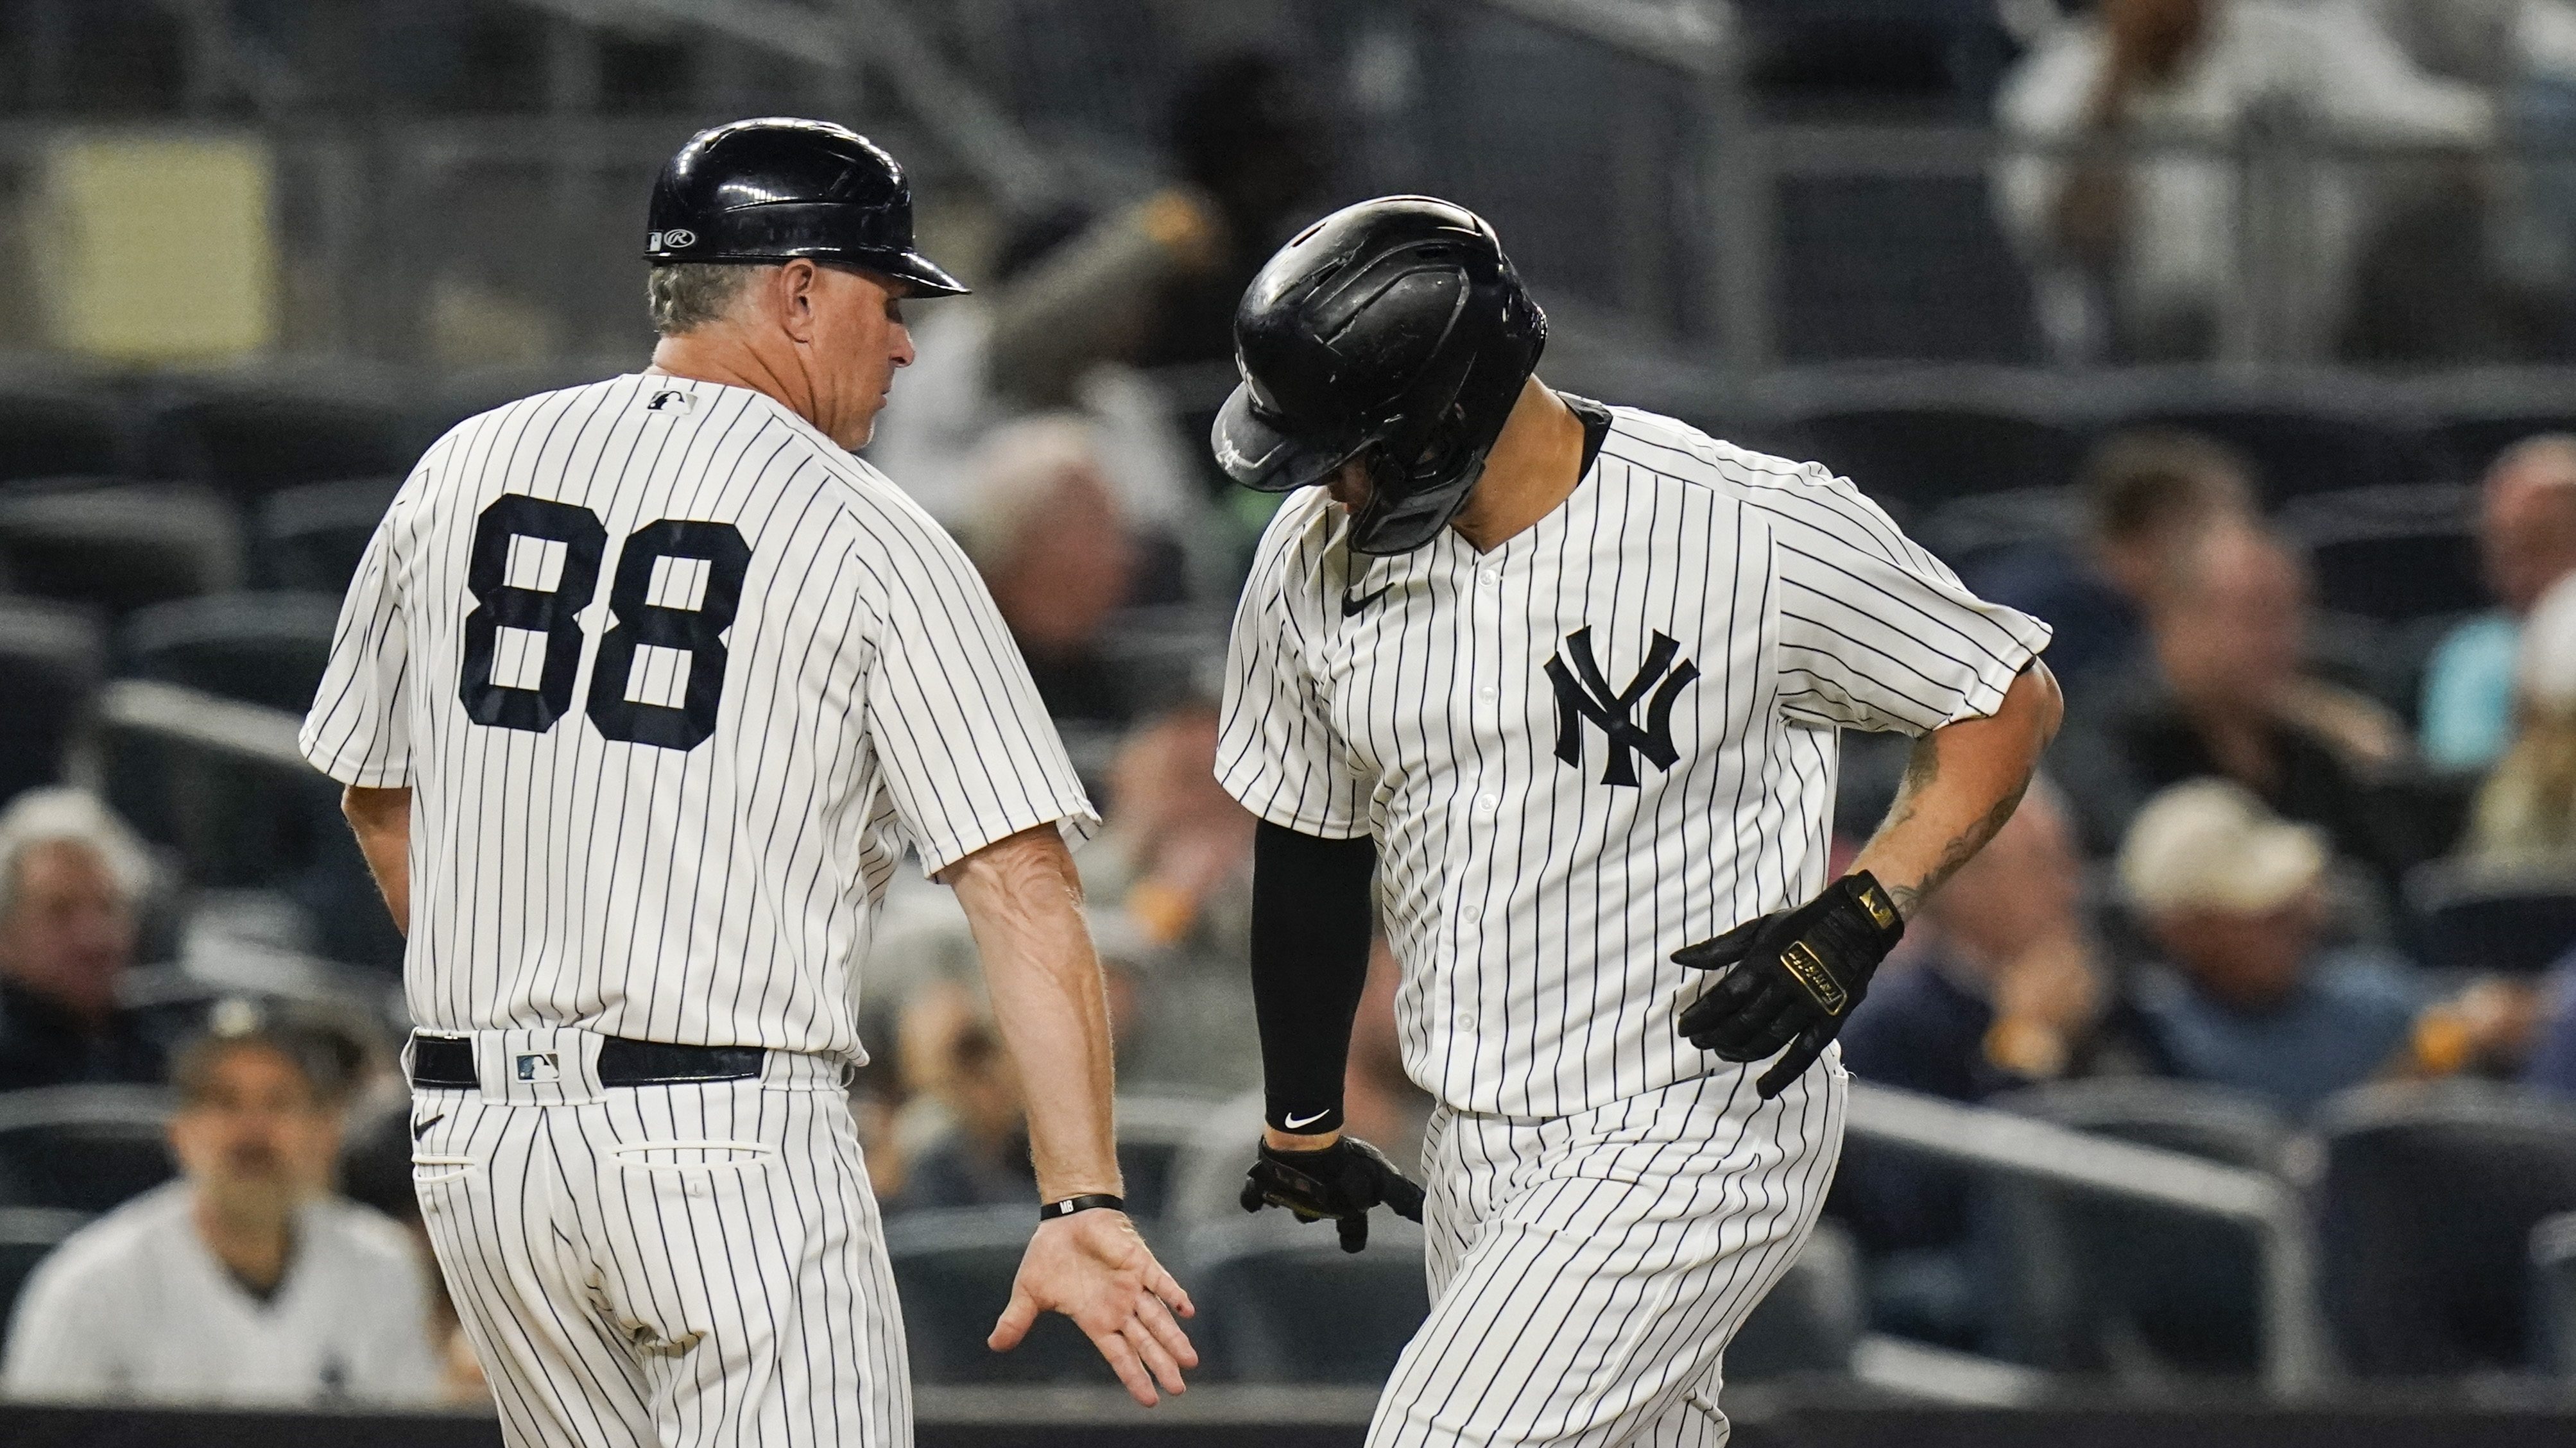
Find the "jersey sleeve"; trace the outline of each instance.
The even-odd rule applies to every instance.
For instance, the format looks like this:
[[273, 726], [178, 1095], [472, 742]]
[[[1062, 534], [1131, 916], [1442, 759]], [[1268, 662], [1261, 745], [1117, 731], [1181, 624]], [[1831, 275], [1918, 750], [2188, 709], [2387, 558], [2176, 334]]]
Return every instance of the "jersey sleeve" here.
[[988, 844], [1040, 824], [1057, 823], [1075, 845], [1097, 830], [1099, 820], [988, 589], [960, 548], [924, 514], [912, 509], [871, 519], [857, 559], [869, 577], [877, 614], [872, 664], [865, 686], [865, 718], [900, 820], [926, 872], [933, 875]]
[[397, 518], [412, 485], [407, 485], [371, 538], [341, 610], [326, 670], [297, 741], [303, 754], [316, 768], [344, 784], [375, 788], [407, 787], [413, 782], [412, 743], [408, 715], [411, 689], [409, 623], [396, 565]]
[[2047, 647], [2052, 634], [2046, 623], [1973, 595], [1949, 568], [1906, 537], [1880, 508], [1844, 481], [1816, 469], [1763, 504], [1772, 515], [1774, 565], [1779, 584], [1777, 650], [1781, 709], [1794, 723], [1918, 735], [1960, 720], [1992, 715], [2016, 676]]
[[1304, 658], [1310, 630], [1321, 626], [1320, 613], [1304, 616], [1292, 604], [1291, 590], [1301, 580], [1311, 581], [1325, 537], [1314, 516], [1318, 505], [1301, 496], [1284, 505], [1264, 539], [1235, 616], [1227, 659], [1217, 773], [1221, 786], [1262, 820], [1299, 833], [1329, 839], [1348, 839], [1367, 832], [1367, 785], [1350, 766]]

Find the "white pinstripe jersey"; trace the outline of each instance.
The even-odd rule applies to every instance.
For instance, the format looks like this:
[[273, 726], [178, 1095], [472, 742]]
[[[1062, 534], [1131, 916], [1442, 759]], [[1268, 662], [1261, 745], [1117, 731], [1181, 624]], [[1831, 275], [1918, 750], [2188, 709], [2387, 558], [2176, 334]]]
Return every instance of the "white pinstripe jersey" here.
[[1234, 623], [1218, 774], [1226, 788], [1266, 821], [1320, 837], [1375, 836], [1380, 906], [1402, 973], [1397, 1006], [1408, 1073], [1452, 1109], [1524, 1116], [1563, 1116], [1705, 1074], [1720, 1064], [1677, 1037], [1674, 1018], [1708, 979], [1669, 961], [1671, 951], [1810, 896], [1824, 885], [1840, 728], [1919, 732], [1995, 710], [2014, 677], [2048, 642], [2046, 625], [1975, 597], [1845, 480], [1718, 442], [1673, 419], [1613, 408], [1597, 459], [1566, 504], [1482, 556], [1452, 529], [1412, 553], [1373, 559], [1346, 548], [1346, 516], [1316, 487], [1290, 497], [1266, 532]]
[[301, 736], [307, 758], [345, 784], [413, 787], [407, 997], [419, 1025], [450, 1030], [560, 1025], [670, 1043], [756, 1045], [858, 1058], [855, 974], [884, 885], [907, 844], [931, 872], [1009, 833], [1053, 820], [1082, 835], [1097, 821], [984, 584], [949, 537], [883, 476], [765, 395], [714, 383], [635, 375], [529, 398], [465, 422], [427, 451], [378, 529], [345, 603], [328, 671]]

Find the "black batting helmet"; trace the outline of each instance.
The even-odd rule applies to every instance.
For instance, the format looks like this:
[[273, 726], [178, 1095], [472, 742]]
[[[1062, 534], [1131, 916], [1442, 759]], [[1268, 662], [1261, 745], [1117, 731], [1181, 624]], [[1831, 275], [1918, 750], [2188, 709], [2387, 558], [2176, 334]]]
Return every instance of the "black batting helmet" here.
[[1257, 490], [1286, 491], [1323, 481], [1348, 460], [1367, 454], [1373, 497], [1352, 521], [1351, 547], [1365, 554], [1397, 554], [1428, 543], [1461, 509], [1543, 348], [1547, 326], [1485, 221], [1463, 208], [1429, 197], [1399, 196], [1365, 202], [1334, 213], [1296, 237], [1261, 269], [1242, 298], [1235, 320], [1237, 362], [1243, 381], [1216, 419], [1211, 440], [1218, 462], [1235, 481]]
[[862, 267], [909, 282], [916, 294], [957, 295], [968, 289], [914, 248], [911, 196], [902, 168], [887, 152], [848, 128], [813, 119], [769, 118], [736, 121], [694, 135], [664, 166], [651, 193], [645, 258], [653, 263], [772, 262], [801, 257]]

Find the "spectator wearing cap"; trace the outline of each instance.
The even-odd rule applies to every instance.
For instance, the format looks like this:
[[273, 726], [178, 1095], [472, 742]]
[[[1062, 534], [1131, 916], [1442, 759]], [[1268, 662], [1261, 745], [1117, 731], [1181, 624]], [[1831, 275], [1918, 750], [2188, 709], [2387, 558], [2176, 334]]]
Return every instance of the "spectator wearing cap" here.
[[2196, 433], [2139, 429], [2107, 437], [2087, 458], [2076, 481], [2084, 513], [2080, 556], [2070, 558], [2052, 546], [2015, 549], [1982, 568], [1972, 568], [1970, 582], [1976, 593], [2049, 620], [2056, 631], [2049, 651], [2052, 668], [2072, 697], [2134, 665], [2146, 649], [2145, 612], [2174, 570], [2176, 556], [2215, 522], [2252, 520], [2256, 513], [2250, 467], [2233, 450]]
[[2424, 784], [2402, 725], [2374, 701], [2308, 673], [2304, 663], [2310, 615], [2307, 575], [2299, 559], [2268, 531], [2250, 522], [2226, 520], [2201, 532], [2177, 556], [2149, 611], [2150, 661], [2073, 712], [2057, 752], [2060, 776], [2077, 804], [2087, 842], [2098, 853], [2109, 854], [2148, 795], [2201, 776], [2229, 779], [2284, 816], [2322, 828], [2336, 851], [2370, 869], [2383, 889], [2393, 892], [2407, 868], [2444, 852], [2459, 828], [2455, 810]]
[[128, 827], [92, 795], [69, 788], [43, 788], [20, 794], [0, 815], [0, 1091], [85, 1082], [158, 1082], [165, 1069], [164, 1047], [120, 1003], [120, 987], [133, 961], [137, 908], [151, 877], [147, 855]]
[[2513, 732], [2515, 662], [2523, 621], [2555, 583], [2576, 573], [2576, 435], [2545, 435], [2528, 439], [2503, 453], [2489, 470], [2481, 489], [2478, 541], [2487, 579], [2499, 608], [2459, 624], [2443, 640], [2430, 660], [2422, 691], [2421, 734], [2426, 759], [2436, 767], [2458, 770], [2484, 769], [2495, 763]]
[[2117, 872], [2127, 903], [2162, 955], [2136, 982], [2136, 1002], [2177, 1075], [2251, 1092], [2291, 1115], [2303, 1114], [2331, 1094], [2405, 1065], [2424, 994], [2400, 960], [2367, 949], [2322, 944], [2328, 909], [2323, 883], [2330, 856], [2323, 831], [2283, 820], [2243, 787], [2204, 778], [2159, 793], [2138, 815], [2118, 855]]
[[400, 1227], [377, 1213], [332, 1196], [328, 1188], [340, 1133], [342, 1081], [324, 1043], [285, 1027], [256, 1025], [197, 1038], [173, 1063], [179, 1102], [169, 1132], [182, 1177], [128, 1203], [74, 1234], [35, 1271], [17, 1308], [0, 1387], [20, 1398], [291, 1405], [428, 1403], [440, 1395], [440, 1369], [429, 1339], [429, 1299], [424, 1265]]

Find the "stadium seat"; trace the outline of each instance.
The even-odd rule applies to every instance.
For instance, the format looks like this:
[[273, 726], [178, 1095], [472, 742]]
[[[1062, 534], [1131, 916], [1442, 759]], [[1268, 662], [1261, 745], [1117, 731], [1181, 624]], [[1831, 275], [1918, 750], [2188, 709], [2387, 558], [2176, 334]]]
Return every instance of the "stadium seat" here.
[[1383, 1212], [1373, 1213], [1368, 1249], [1355, 1255], [1341, 1251], [1330, 1224], [1298, 1224], [1282, 1211], [1199, 1228], [1190, 1234], [1184, 1282], [1198, 1307], [1203, 1350], [1228, 1378], [1247, 1382], [1381, 1385], [1430, 1308], [1423, 1264], [1423, 1229]]
[[2405, 892], [2414, 927], [2410, 935], [2427, 952], [2429, 965], [2528, 975], [2546, 970], [2576, 947], [2576, 876], [2544, 873], [2504, 873], [2477, 871], [2444, 860], [2421, 867], [2407, 878]]
[[63, 1209], [32, 1207], [0, 1207], [0, 1349], [5, 1349], [18, 1298], [38, 1265], [59, 1245], [91, 1217], [88, 1213]]
[[196, 485], [64, 479], [0, 490], [0, 571], [17, 591], [98, 606], [120, 613], [151, 604], [239, 587], [242, 577], [241, 544], [233, 510], [224, 498]]
[[886, 1219], [886, 1242], [901, 1301], [914, 1381], [925, 1383], [1097, 1382], [1108, 1372], [1096, 1349], [1068, 1318], [1045, 1313], [1018, 1348], [1007, 1354], [990, 1351], [985, 1341], [1009, 1297], [1018, 1265], [1036, 1223], [1033, 1210], [1018, 1206], [947, 1209], [900, 1214]]
[[241, 500], [252, 500], [279, 489], [305, 483], [407, 473], [422, 449], [421, 422], [394, 403], [358, 396], [248, 390], [211, 392], [167, 401], [150, 414], [143, 426], [141, 464], [151, 477], [202, 480]]
[[2462, 480], [2477, 480], [2507, 448], [2528, 438], [2543, 434], [2576, 434], [2576, 411], [2552, 411], [2454, 416], [2431, 427], [2427, 440], [2446, 459], [2451, 475]]
[[165, 1144], [170, 1098], [158, 1088], [117, 1085], [73, 1085], [0, 1093], [0, 1204], [103, 1212], [171, 1178], [175, 1172]]
[[2531, 1243], [2534, 1295], [2537, 1306], [2536, 1361], [2560, 1377], [2576, 1378], [2576, 1211], [2546, 1218], [2533, 1229]]
[[2362, 1377], [2454, 1376], [2474, 1371], [2524, 1369], [2534, 1360], [2529, 1248], [2534, 1228], [2545, 1218], [2576, 1209], [2576, 1114], [2531, 1094], [2479, 1082], [2367, 1086], [2328, 1103], [2315, 1120], [2323, 1165], [2317, 1186], [2321, 1286], [2345, 1368]]
[[307, 592], [236, 592], [161, 604], [134, 614], [121, 633], [118, 650], [122, 673], [181, 685], [302, 715], [309, 708], [324, 671], [341, 601], [337, 595]]
[[2198, 404], [2133, 412], [2122, 419], [2122, 426], [2183, 430], [2208, 435], [2243, 453], [2253, 465], [2265, 497], [2272, 502], [2356, 488], [2395, 487], [2442, 480], [2446, 468], [2413, 426], [2360, 414], [2268, 406], [2261, 403], [2206, 400]]
[[[1832, 175], [1786, 177], [1778, 184], [1778, 315], [1774, 326], [1784, 360], [1794, 363], [1888, 360], [2025, 364], [2039, 361], [2044, 347], [2027, 271], [2000, 231], [1985, 181], [1981, 177]], [[2064, 480], [2063, 474], [2025, 484]]]
[[[2161, 1375], [2178, 1371], [2251, 1375], [2260, 1365], [2262, 1314], [2258, 1243], [2246, 1228], [2140, 1204], [2019, 1182], [1990, 1188], [1979, 1223], [2003, 1280], [2002, 1336], [2008, 1355], [2041, 1367]], [[2280, 1172], [2291, 1137], [2290, 1125], [2267, 1105], [2230, 1090], [2189, 1082], [2107, 1079], [2060, 1083], [2009, 1094], [1993, 1104], [2066, 1126], [2255, 1171]]]
[[2474, 490], [2466, 485], [2438, 483], [2354, 489], [2293, 499], [2278, 515], [2282, 529], [2306, 547], [2315, 575], [2318, 604], [2329, 610], [2387, 622], [2468, 613], [2489, 603], [2473, 529], [2476, 504]]
[[105, 631], [86, 611], [45, 601], [0, 596], [0, 695], [9, 705], [0, 711], [0, 804], [24, 789], [59, 780], [66, 748], [105, 668]]
[[1967, 570], [1977, 562], [2015, 549], [2034, 546], [2070, 550], [2080, 545], [2085, 527], [2085, 502], [2074, 487], [2062, 486], [2015, 490], [1957, 498], [1934, 509], [1915, 532], [1917, 540], [1957, 570]]
[[1930, 405], [1811, 412], [1794, 423], [1805, 457], [1821, 462], [1874, 498], [1896, 500], [1921, 513], [1963, 497], [2063, 486], [2073, 477], [2083, 455], [2084, 439], [2073, 429], [2049, 420], [1994, 410]]
[[123, 433], [112, 405], [97, 396], [41, 390], [0, 392], [0, 480], [113, 473], [125, 464]]
[[273, 493], [258, 505], [252, 558], [262, 586], [344, 594], [355, 574], [369, 542], [401, 483], [397, 477], [302, 484]]

